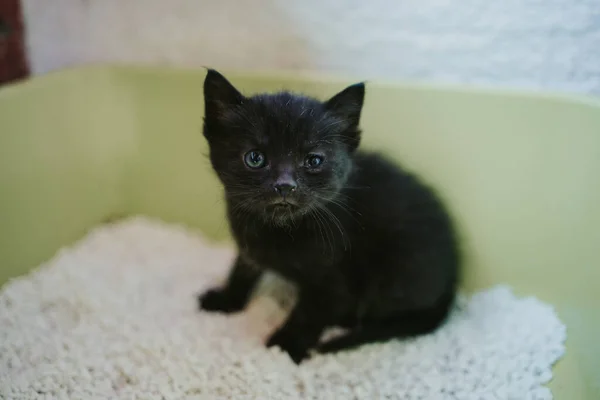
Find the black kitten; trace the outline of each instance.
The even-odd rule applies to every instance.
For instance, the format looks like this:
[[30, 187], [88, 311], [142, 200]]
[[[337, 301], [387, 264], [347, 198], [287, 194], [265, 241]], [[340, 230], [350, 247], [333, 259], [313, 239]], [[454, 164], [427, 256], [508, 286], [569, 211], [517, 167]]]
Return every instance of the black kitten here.
[[[300, 290], [298, 302], [285, 324], [270, 337], [267, 346], [279, 345], [298, 364], [313, 347], [322, 352], [332, 352], [369, 342], [428, 333], [436, 329], [445, 319], [454, 300], [459, 268], [459, 253], [451, 220], [437, 196], [414, 177], [377, 155], [357, 152], [360, 139], [359, 121], [365, 92], [364, 83], [350, 86], [326, 102], [286, 92], [245, 97], [218, 72], [209, 70], [204, 83], [205, 108], [204, 135], [209, 143], [211, 164], [224, 186], [230, 227], [239, 249], [239, 254], [225, 286], [208, 291], [200, 297], [200, 308], [211, 311], [235, 312], [244, 308], [262, 272], [268, 268], [295, 282]], [[323, 344], [318, 344], [324, 329], [332, 326], [348, 327], [350, 332]]]

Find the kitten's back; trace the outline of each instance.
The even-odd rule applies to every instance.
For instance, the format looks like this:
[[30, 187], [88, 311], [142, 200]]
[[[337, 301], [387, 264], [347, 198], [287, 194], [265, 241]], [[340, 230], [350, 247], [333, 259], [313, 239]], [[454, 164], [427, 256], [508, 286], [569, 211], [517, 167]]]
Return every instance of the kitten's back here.
[[[405, 265], [414, 265], [415, 260], [420, 260], [429, 271], [422, 271], [425, 285], [424, 291], [430, 292], [432, 298], [440, 295], [444, 292], [454, 292], [457, 281], [460, 257], [455, 230], [451, 216], [436, 192], [416, 175], [405, 170], [400, 166], [388, 160], [380, 154], [360, 152], [355, 157], [356, 166], [344, 194], [360, 219], [364, 234], [358, 238], [370, 262], [369, 268], [375, 270], [386, 264], [403, 275]], [[395, 260], [394, 265], [389, 265], [388, 259]]]

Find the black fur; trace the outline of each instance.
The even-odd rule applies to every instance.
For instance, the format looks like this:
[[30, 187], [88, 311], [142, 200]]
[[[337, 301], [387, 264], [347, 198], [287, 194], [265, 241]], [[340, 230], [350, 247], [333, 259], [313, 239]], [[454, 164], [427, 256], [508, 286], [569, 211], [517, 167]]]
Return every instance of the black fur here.
[[[204, 83], [205, 111], [204, 134], [209, 143], [211, 164], [224, 186], [230, 227], [239, 249], [239, 254], [225, 286], [200, 295], [200, 308], [210, 311], [236, 312], [244, 308], [263, 270], [270, 269], [298, 284], [299, 300], [288, 319], [268, 340], [267, 346], [279, 345], [297, 363], [307, 357], [310, 349], [328, 352], [354, 347], [364, 343], [431, 332], [443, 323], [454, 300], [458, 276], [460, 256], [451, 219], [437, 195], [415, 177], [378, 155], [356, 151], [360, 141], [359, 121], [365, 92], [363, 83], [350, 86], [326, 102], [286, 92], [245, 97], [218, 72], [209, 70]], [[342, 326], [350, 329], [348, 334], [323, 344], [318, 343], [324, 329], [333, 326]], [[261, 168], [250, 168], [245, 161], [250, 157], [251, 166], [264, 161], [257, 152], [267, 160]], [[285, 198], [274, 187], [292, 189]], [[315, 155], [323, 162], [311, 170]]]

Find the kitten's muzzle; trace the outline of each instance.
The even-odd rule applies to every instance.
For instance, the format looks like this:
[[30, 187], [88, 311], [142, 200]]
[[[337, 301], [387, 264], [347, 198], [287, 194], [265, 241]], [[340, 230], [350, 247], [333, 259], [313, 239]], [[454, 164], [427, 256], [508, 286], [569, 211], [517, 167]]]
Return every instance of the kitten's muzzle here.
[[291, 193], [295, 192], [297, 188], [297, 184], [294, 182], [290, 181], [288, 182], [280, 183], [276, 183], [274, 186], [275, 191], [285, 200]]
[[294, 183], [279, 183], [272, 186], [279, 196], [275, 197], [272, 203], [275, 206], [298, 206], [298, 203], [295, 198], [294, 194], [297, 189], [297, 185]]

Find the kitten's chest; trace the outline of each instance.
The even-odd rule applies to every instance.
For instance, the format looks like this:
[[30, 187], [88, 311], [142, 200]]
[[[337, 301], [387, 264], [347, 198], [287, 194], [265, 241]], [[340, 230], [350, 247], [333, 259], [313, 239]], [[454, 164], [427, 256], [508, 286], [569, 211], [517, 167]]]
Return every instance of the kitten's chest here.
[[274, 270], [287, 277], [295, 280], [311, 278], [332, 269], [339, 258], [339, 250], [334, 243], [325, 241], [308, 231], [298, 230], [283, 230], [279, 231], [267, 230], [247, 233], [243, 232], [236, 236], [240, 253], [245, 259], [260, 268]]

